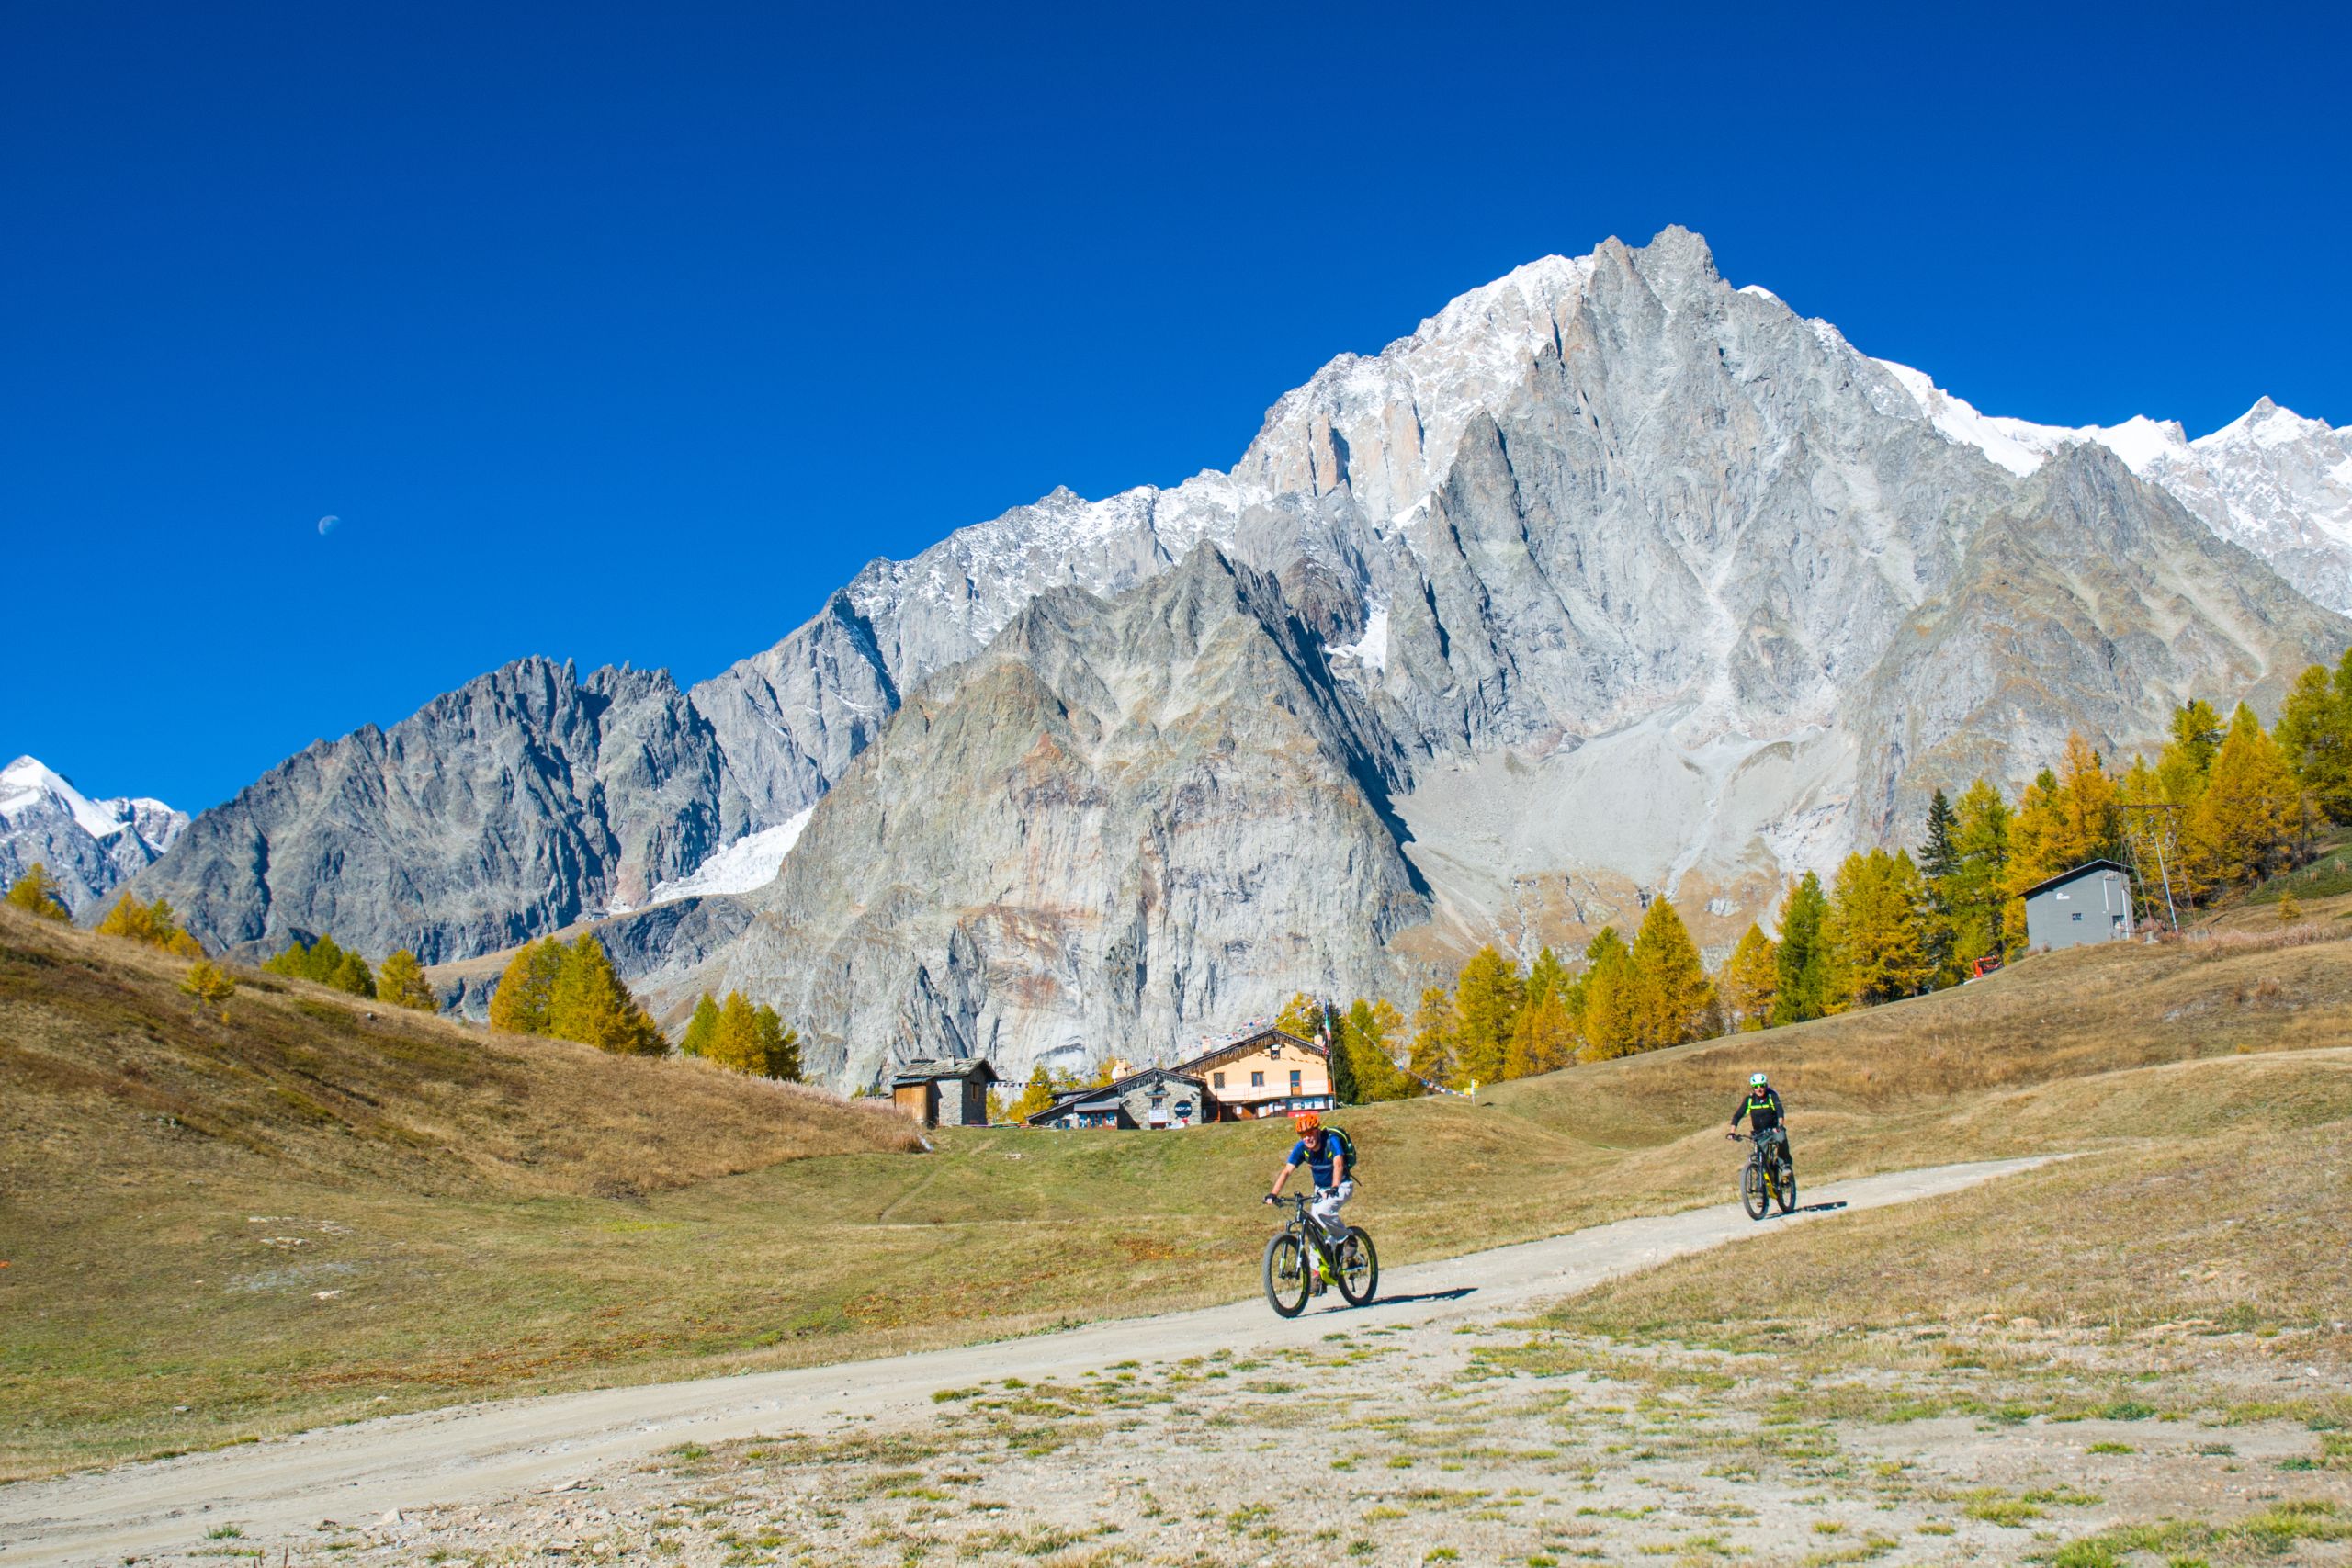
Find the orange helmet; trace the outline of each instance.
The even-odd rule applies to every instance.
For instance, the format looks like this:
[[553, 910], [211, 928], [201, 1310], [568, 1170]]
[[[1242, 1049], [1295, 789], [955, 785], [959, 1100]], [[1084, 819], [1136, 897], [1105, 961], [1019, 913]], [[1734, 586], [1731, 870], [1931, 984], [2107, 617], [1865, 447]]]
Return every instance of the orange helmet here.
[[1303, 1134], [1319, 1130], [1322, 1125], [1321, 1118], [1317, 1112], [1310, 1110], [1295, 1112], [1293, 1117], [1297, 1132]]

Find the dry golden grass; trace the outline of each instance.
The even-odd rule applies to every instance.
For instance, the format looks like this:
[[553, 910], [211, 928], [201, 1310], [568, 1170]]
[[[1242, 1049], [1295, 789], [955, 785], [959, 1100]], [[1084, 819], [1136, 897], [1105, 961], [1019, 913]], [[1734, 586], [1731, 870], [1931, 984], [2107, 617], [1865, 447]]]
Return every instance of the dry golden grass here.
[[[2288, 1332], [2295, 1357], [2352, 1358], [2352, 1250], [2343, 1244], [2341, 1205], [2352, 1190], [2352, 1056], [2337, 1056], [2326, 1094], [2304, 1094], [2303, 1114], [2328, 1118], [2294, 1129], [2252, 1126], [2195, 1137], [2160, 1137], [2074, 1159], [1949, 1198], [1854, 1215], [1833, 1226], [1768, 1227], [1724, 1254], [1684, 1259], [1605, 1287], [1562, 1309], [1560, 1323], [1634, 1335], [1707, 1336], [1733, 1326], [1779, 1325], [1810, 1340], [1859, 1329], [2024, 1317], [2046, 1325], [2138, 1330], [2169, 1323], [2271, 1335]], [[2230, 1065], [2211, 1063], [2168, 1087], [2194, 1095], [2208, 1087], [2242, 1100], [2254, 1084], [2222, 1085]]]
[[[0, 924], [0, 1224], [16, 1264], [0, 1278], [0, 1404], [17, 1416], [0, 1441], [0, 1476], [206, 1444], [455, 1399], [834, 1359], [1248, 1295], [1269, 1221], [1254, 1201], [1291, 1137], [1287, 1126], [1244, 1124], [1167, 1136], [951, 1130], [922, 1158], [894, 1153], [910, 1135], [890, 1113], [668, 1064], [499, 1036], [246, 973], [224, 1026], [179, 993], [177, 960], [17, 919]], [[1804, 1181], [1999, 1154], [2256, 1134], [2286, 1136], [2343, 1117], [2342, 1061], [2301, 1047], [2352, 1045], [2352, 943], [2120, 946], [2035, 959], [1959, 993], [1501, 1086], [1481, 1095], [1352, 1109], [1345, 1118], [1368, 1154], [1358, 1213], [1396, 1264], [1730, 1197], [1740, 1153], [1720, 1133], [1750, 1068], [1768, 1065], [1790, 1100]]]
[[1935, 995], [1782, 1029], [1729, 1037], [1496, 1087], [1480, 1099], [1605, 1146], [1640, 1145], [1728, 1116], [1752, 1069], [1768, 1069], [1796, 1115], [1934, 1111], [1992, 1090], [2225, 1054], [2352, 1045], [2352, 923], [2216, 941], [2113, 944], [2029, 958], [1982, 981]]
[[0, 910], [0, 1072], [8, 1090], [0, 1125], [0, 1190], [17, 1202], [68, 1193], [95, 1178], [179, 1168], [223, 1172], [241, 1162], [274, 1177], [447, 1193], [647, 1192], [680, 1187], [798, 1157], [919, 1147], [904, 1118], [810, 1089], [751, 1080], [695, 1063], [618, 1057], [567, 1043], [505, 1036], [232, 965], [240, 988], [222, 1010], [201, 1007], [177, 988], [187, 964], [162, 953]]

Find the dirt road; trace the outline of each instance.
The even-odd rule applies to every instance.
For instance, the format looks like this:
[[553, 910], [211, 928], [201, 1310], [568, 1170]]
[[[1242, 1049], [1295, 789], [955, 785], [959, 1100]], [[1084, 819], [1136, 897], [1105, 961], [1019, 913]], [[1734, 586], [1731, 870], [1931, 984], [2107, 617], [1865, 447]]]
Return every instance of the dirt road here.
[[[1389, 1271], [1379, 1302], [1353, 1313], [1334, 1305], [1284, 1323], [1256, 1296], [1221, 1307], [1155, 1317], [1106, 1321], [1066, 1332], [865, 1362], [458, 1407], [311, 1432], [281, 1440], [0, 1489], [0, 1563], [101, 1562], [200, 1547], [209, 1529], [233, 1519], [246, 1549], [314, 1529], [322, 1518], [369, 1522], [399, 1510], [480, 1501], [562, 1487], [685, 1442], [706, 1444], [786, 1428], [821, 1432], [847, 1421], [930, 1410], [933, 1392], [1015, 1374], [1029, 1379], [1070, 1375], [1130, 1358], [1266, 1350], [1316, 1343], [1336, 1326], [1431, 1329], [1507, 1314], [1679, 1256], [1758, 1233], [1758, 1227], [1730, 1204], [1677, 1214], [1631, 1220], [1542, 1241]], [[1939, 1167], [1849, 1181], [1807, 1193], [1808, 1210], [1774, 1224], [1818, 1223], [1840, 1212], [1936, 1196], [2046, 1162], [2019, 1159]]]

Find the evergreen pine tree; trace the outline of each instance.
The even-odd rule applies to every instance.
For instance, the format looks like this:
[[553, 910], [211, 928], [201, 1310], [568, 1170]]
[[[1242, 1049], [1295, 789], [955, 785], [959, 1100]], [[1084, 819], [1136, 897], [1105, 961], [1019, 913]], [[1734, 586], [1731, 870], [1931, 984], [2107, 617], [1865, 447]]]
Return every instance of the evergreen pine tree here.
[[687, 1056], [702, 1056], [707, 1054], [719, 1022], [719, 1008], [710, 994], [705, 991], [697, 1001], [681, 1043], [681, 1055]]
[[1777, 981], [1776, 946], [1753, 921], [1724, 967], [1717, 987], [1730, 1027], [1736, 1032], [1761, 1029], [1770, 1022]]
[[1363, 1104], [1365, 1097], [1356, 1076], [1354, 1058], [1346, 1046], [1343, 1025], [1337, 1036], [1329, 1040], [1327, 1062], [1329, 1081], [1335, 1102], [1340, 1105]]
[[1704, 1030], [1717, 1003], [1700, 955], [1670, 899], [1662, 894], [1652, 900], [1632, 949], [1633, 964], [1637, 978], [1634, 1024], [1634, 1043], [1643, 1050], [1679, 1044], [1698, 1037]]
[[438, 1011], [439, 1001], [426, 976], [422, 964], [412, 951], [402, 947], [389, 955], [376, 978], [378, 998], [397, 1006], [420, 1011]]
[[797, 1082], [802, 1075], [798, 1048], [799, 1039], [796, 1031], [786, 1028], [777, 1011], [770, 1005], [761, 1004], [754, 1010], [754, 1033], [762, 1065], [760, 1070], [768, 1078]]
[[1810, 870], [1786, 895], [1779, 915], [1781, 933], [1776, 953], [1776, 985], [1771, 1022], [1779, 1026], [1820, 1018], [1834, 1010], [1835, 999], [1831, 993], [1833, 962], [1826, 923], [1827, 902], [1817, 875]]
[[71, 913], [61, 894], [59, 886], [42, 862], [34, 862], [8, 889], [6, 898], [8, 906], [40, 918], [60, 922], [70, 922]]
[[550, 935], [518, 951], [506, 967], [489, 1002], [488, 1016], [492, 1029], [518, 1034], [545, 1035], [549, 1033], [549, 1006], [556, 981], [562, 968], [566, 949], [560, 940]]
[[1510, 1032], [1524, 1000], [1523, 982], [1516, 965], [1490, 945], [1474, 954], [1458, 976], [1455, 990], [1460, 1044], [1455, 1075], [1463, 1086], [1495, 1082], [1502, 1074]]
[[1941, 788], [1933, 792], [1928, 812], [1926, 831], [1916, 863], [1927, 886], [1928, 908], [1927, 941], [1932, 984], [1951, 985], [1960, 978], [1952, 957], [1958, 936], [1958, 920], [1951, 896], [1960, 863], [1955, 841], [1956, 816]]
[[1414, 1032], [1409, 1054], [1409, 1069], [1425, 1089], [1449, 1087], [1454, 1082], [1458, 1058], [1458, 1028], [1453, 997], [1443, 987], [1430, 987], [1423, 990], [1414, 1019]]
[[302, 969], [304, 976], [321, 984], [334, 986], [337, 985], [337, 976], [345, 973], [345, 952], [329, 933], [322, 935], [305, 950]]

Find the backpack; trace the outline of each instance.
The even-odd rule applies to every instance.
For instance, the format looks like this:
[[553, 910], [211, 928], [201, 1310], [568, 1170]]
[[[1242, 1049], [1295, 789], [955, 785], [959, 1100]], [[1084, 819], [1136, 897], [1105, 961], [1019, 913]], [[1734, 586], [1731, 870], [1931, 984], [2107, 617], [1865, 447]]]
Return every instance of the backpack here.
[[1335, 1126], [1326, 1125], [1324, 1129], [1327, 1139], [1334, 1143], [1333, 1153], [1344, 1162], [1345, 1177], [1352, 1177], [1358, 1168], [1359, 1161], [1356, 1146], [1350, 1136], [1344, 1130]]

